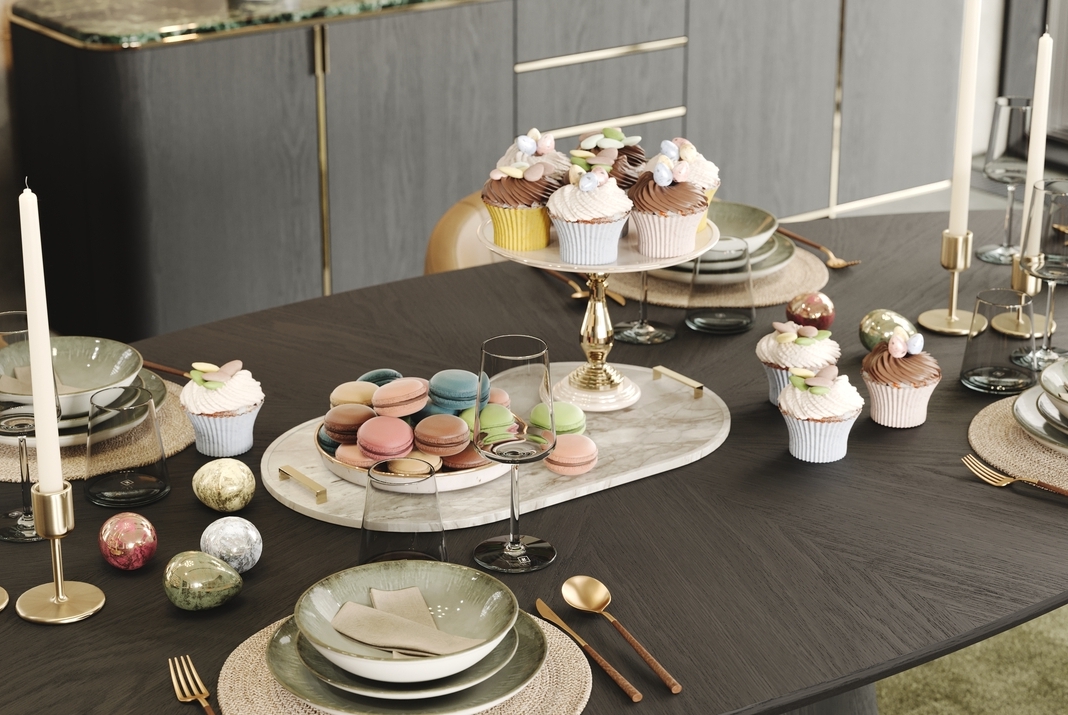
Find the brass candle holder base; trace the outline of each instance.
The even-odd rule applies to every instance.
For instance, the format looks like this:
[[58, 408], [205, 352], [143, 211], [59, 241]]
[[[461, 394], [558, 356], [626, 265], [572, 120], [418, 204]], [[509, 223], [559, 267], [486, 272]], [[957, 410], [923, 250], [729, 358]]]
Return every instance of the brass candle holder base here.
[[63, 488], [60, 492], [49, 494], [41, 493], [37, 484], [31, 490], [37, 533], [50, 542], [53, 574], [53, 582], [32, 588], [21, 595], [16, 603], [16, 610], [19, 616], [28, 621], [46, 624], [62, 624], [80, 621], [97, 612], [105, 605], [105, 595], [98, 587], [82, 582], [64, 582], [61, 541], [74, 527], [74, 516], [70, 482], [63, 482]]
[[[958, 310], [957, 305], [959, 281], [959, 274], [970, 266], [972, 250], [973, 234], [969, 229], [963, 236], [956, 236], [945, 230], [942, 235], [941, 264], [950, 274], [949, 308], [942, 308], [925, 311], [918, 316], [918, 323], [930, 331], [945, 335], [956, 336], [968, 336], [972, 331], [974, 314], [970, 311]], [[975, 327], [976, 334], [985, 330], [988, 322], [981, 316]]]

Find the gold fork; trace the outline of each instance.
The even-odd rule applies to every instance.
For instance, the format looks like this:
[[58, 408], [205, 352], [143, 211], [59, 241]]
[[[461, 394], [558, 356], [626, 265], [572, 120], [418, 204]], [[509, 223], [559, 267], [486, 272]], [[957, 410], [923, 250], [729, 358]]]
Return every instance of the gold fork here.
[[193, 665], [189, 654], [179, 658], [168, 658], [168, 664], [172, 681], [177, 698], [182, 702], [199, 701], [206, 713], [210, 715], [216, 715], [207, 699], [210, 694]]
[[826, 264], [829, 268], [838, 269], [856, 265], [861, 263], [861, 260], [851, 260], [849, 261], [836, 257], [831, 250], [815, 242], [805, 238], [779, 225], [777, 232], [793, 240], [815, 248], [827, 254]]
[[962, 457], [961, 461], [978, 477], [989, 484], [999, 487], [1004, 487], [1018, 481], [1066, 496], [1068, 496], [1068, 491], [1055, 485], [1032, 478], [1018, 478], [1005, 475], [989, 467], [983, 463], [975, 456], [969, 454]]

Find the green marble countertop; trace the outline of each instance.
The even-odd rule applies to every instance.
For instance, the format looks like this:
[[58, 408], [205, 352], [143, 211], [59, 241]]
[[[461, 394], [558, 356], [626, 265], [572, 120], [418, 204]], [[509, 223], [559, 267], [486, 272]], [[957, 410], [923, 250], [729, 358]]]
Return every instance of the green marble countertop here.
[[402, 6], [438, 2], [442, 0], [281, 0], [267, 1], [235, 0], [20, 0], [11, 7], [13, 14], [85, 44], [132, 47], [170, 41], [183, 35], [222, 33], [260, 25], [282, 25], [318, 19], [329, 19], [356, 15]]

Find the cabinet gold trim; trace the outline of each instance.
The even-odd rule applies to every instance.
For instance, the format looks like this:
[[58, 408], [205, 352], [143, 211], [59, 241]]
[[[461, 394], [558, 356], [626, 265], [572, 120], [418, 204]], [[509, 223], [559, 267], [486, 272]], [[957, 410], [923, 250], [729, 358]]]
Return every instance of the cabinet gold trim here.
[[629, 126], [680, 117], [684, 116], [687, 110], [685, 106], [674, 107], [638, 114], [605, 119], [583, 124], [549, 130], [544, 133], [550, 133], [557, 138], [565, 138], [579, 135], [587, 132], [599, 130], [607, 126]]
[[321, 227], [322, 293], [326, 297], [332, 294], [332, 257], [330, 223], [328, 155], [327, 113], [326, 102], [326, 75], [330, 73], [328, 31], [327, 25], [320, 24], [313, 27], [315, 64], [317, 132]]
[[688, 38], [684, 36], [644, 42], [585, 52], [553, 57], [518, 63], [514, 65], [514, 72], [517, 74], [590, 62], [617, 58], [631, 55], [682, 47], [688, 43]]

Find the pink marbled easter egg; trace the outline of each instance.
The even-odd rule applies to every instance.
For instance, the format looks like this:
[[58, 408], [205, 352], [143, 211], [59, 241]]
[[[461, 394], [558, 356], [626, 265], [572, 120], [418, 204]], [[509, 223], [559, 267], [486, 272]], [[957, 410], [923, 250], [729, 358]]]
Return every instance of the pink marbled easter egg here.
[[158, 543], [155, 527], [144, 517], [136, 513], [122, 512], [109, 518], [100, 529], [98, 543], [104, 559], [114, 567], [125, 570], [136, 570], [145, 565], [156, 552]]

